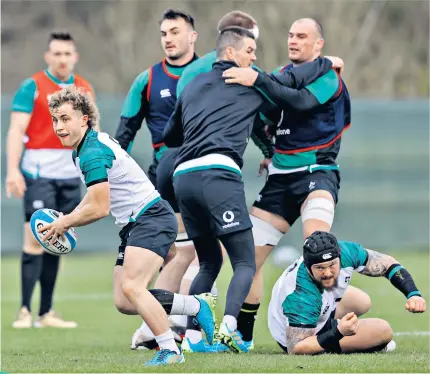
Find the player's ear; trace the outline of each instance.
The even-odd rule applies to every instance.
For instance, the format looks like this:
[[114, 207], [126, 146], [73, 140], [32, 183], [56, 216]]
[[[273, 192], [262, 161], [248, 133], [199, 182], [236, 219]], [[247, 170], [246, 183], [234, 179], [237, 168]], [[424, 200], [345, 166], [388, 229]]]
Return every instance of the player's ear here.
[[322, 48], [323, 50], [324, 43], [324, 39], [321, 38], [317, 40], [316, 46], [316, 50], [319, 52], [321, 52]]
[[49, 50], [45, 52], [44, 55], [44, 60], [47, 65], [50, 65], [50, 54]]
[[83, 114], [82, 119], [81, 127], [83, 127], [87, 125], [88, 125], [88, 119], [89, 119], [88, 115], [84, 115]]
[[196, 43], [198, 37], [198, 33], [196, 31], [192, 31], [190, 35], [190, 44], [192, 44]]
[[74, 60], [75, 64], [79, 61], [80, 56], [78, 52], [75, 52], [75, 62]]

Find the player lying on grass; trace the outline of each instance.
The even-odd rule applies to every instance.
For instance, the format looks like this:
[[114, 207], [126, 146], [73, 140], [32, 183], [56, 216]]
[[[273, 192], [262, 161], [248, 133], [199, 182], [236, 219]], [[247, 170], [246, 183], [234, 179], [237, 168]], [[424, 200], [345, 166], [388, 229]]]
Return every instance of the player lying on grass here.
[[74, 147], [73, 160], [87, 189], [87, 193], [77, 208], [70, 214], [64, 215], [42, 229], [47, 231], [44, 241], [52, 235], [51, 242], [64, 233], [71, 227], [85, 226], [107, 216], [111, 210], [116, 220], [116, 224], [122, 228], [120, 235], [121, 241], [120, 252], [124, 253], [124, 263], [120, 269], [115, 269], [114, 284], [115, 303], [118, 310], [126, 314], [139, 314], [153, 331], [160, 350], [146, 365], [156, 365], [182, 363], [184, 359], [174, 340], [173, 333], [169, 326], [166, 313], [193, 316], [206, 334], [208, 341], [212, 342], [214, 334], [214, 309], [216, 298], [209, 294], [197, 296], [184, 296], [161, 290], [147, 290], [148, 285], [158, 271], [177, 235], [177, 221], [173, 211], [167, 202], [161, 199], [158, 193], [143, 171], [119, 144], [107, 134], [94, 131], [93, 126], [98, 123], [99, 112], [96, 106], [89, 95], [74, 88], [66, 88], [53, 95], [49, 102], [55, 132], [64, 146]]
[[271, 334], [285, 352], [292, 354], [344, 353], [389, 351], [395, 349], [395, 344], [392, 340], [393, 332], [388, 322], [378, 318], [357, 318], [370, 310], [371, 302], [369, 296], [359, 289], [349, 285], [354, 270], [362, 274], [373, 277], [384, 276], [407, 297], [405, 309], [413, 313], [421, 313], [426, 311], [426, 303], [417, 288], [410, 273], [391, 256], [367, 249], [356, 243], [337, 240], [334, 235], [326, 232], [316, 231], [304, 241], [303, 255], [285, 270], [274, 286], [268, 312], [268, 323]]

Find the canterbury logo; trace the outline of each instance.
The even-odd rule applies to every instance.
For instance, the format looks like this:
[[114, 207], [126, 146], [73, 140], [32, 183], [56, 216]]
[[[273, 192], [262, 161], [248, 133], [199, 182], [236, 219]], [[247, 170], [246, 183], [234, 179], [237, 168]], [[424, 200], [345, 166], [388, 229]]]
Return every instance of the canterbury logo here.
[[322, 254], [322, 258], [325, 260], [332, 258], [332, 254], [331, 253], [327, 253], [323, 255]]

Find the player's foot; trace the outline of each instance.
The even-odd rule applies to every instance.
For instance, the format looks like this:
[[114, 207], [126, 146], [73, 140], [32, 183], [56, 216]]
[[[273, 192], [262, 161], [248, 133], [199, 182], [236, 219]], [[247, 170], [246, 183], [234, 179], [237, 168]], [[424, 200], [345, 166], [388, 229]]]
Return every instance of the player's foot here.
[[217, 339], [211, 347], [211, 351], [212, 353], [233, 352], [229, 347], [220, 341], [218, 340]]
[[394, 340], [391, 340], [387, 345], [382, 351], [383, 352], [391, 352], [395, 350], [396, 348], [396, 344]]
[[229, 329], [226, 323], [221, 323], [219, 334], [221, 342], [228, 346], [234, 351], [238, 353], [248, 353], [248, 347], [243, 340], [241, 333], [237, 329], [233, 331], [229, 330]]
[[217, 297], [209, 293], [205, 293], [193, 297], [200, 301], [200, 310], [195, 318], [196, 321], [204, 331], [207, 340], [209, 344], [213, 343], [215, 332], [215, 325], [216, 321], [215, 312]]
[[138, 328], [133, 335], [132, 338], [131, 347], [130, 345], [131, 350], [150, 350], [157, 349], [158, 345], [154, 338], [148, 336]]
[[194, 353], [209, 353], [214, 352], [213, 350], [213, 346], [210, 345], [206, 343], [203, 339], [196, 343], [195, 344], [190, 341], [190, 339], [185, 337], [182, 343], [181, 347], [183, 352]]
[[58, 328], [75, 328], [79, 325], [76, 322], [72, 321], [66, 321], [61, 318], [54, 310], [50, 310], [49, 312], [41, 316], [35, 321], [34, 326], [34, 327], [39, 328], [49, 327]]
[[32, 326], [32, 316], [30, 312], [26, 307], [22, 307], [19, 311], [19, 313], [17, 319], [12, 323], [12, 327], [15, 328], [19, 329], [24, 328], [31, 328]]
[[185, 359], [181, 350], [179, 354], [173, 351], [167, 349], [163, 349], [163, 350], [158, 351], [153, 358], [147, 361], [144, 365], [147, 366], [152, 366], [169, 365], [183, 363], [185, 362]]
[[253, 340], [247, 341], [243, 340], [245, 341], [243, 341], [249, 352], [250, 351], [255, 349], [254, 342]]

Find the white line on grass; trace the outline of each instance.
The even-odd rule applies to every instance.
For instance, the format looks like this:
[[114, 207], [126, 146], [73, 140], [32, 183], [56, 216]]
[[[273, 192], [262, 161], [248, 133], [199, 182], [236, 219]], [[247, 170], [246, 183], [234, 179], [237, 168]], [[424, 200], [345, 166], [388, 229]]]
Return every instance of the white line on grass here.
[[413, 331], [409, 332], [396, 332], [395, 331], [394, 336], [430, 336], [430, 331]]

